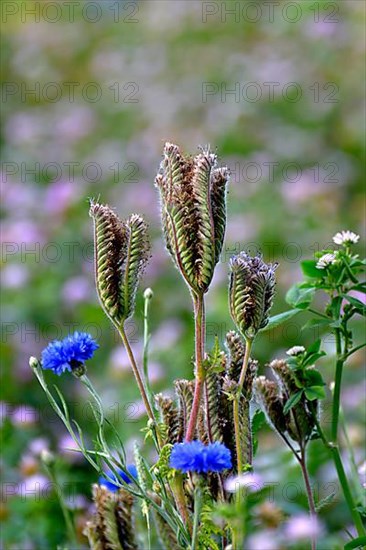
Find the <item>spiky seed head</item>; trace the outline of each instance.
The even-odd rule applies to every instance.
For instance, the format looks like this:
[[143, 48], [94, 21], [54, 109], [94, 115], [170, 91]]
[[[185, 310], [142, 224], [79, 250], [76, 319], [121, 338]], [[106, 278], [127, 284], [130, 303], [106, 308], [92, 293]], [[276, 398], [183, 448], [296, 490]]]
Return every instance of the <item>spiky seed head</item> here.
[[285, 360], [279, 359], [275, 359], [270, 363], [270, 367], [277, 379], [279, 383], [282, 393], [286, 393], [290, 395], [298, 390], [295, 377], [293, 372]]
[[256, 397], [262, 409], [266, 416], [268, 421], [280, 434], [284, 434], [287, 429], [286, 418], [283, 411], [284, 404], [280, 392], [279, 388], [276, 382], [268, 380], [264, 376], [260, 376], [254, 379], [254, 389]]
[[179, 409], [179, 414], [181, 429], [181, 433], [186, 433], [187, 428], [192, 409], [194, 393], [194, 383], [185, 379], [178, 379], [174, 381], [175, 391], [178, 399]]
[[99, 298], [105, 312], [115, 325], [119, 326], [134, 313], [136, 292], [140, 277], [148, 259], [149, 247], [147, 233], [147, 227], [142, 217], [133, 213], [127, 221], [121, 221], [109, 206], [91, 203], [90, 214], [94, 221], [95, 261], [96, 283]]
[[202, 293], [206, 292], [212, 279], [215, 266], [219, 260], [224, 237], [226, 221], [226, 188], [229, 177], [228, 168], [216, 168], [217, 158], [207, 147], [194, 157], [183, 155], [177, 145], [167, 142], [164, 147], [163, 158], [155, 183], [160, 192], [162, 224], [167, 248], [188, 286], [196, 293]]
[[[245, 343], [240, 335], [234, 331], [229, 331], [226, 335], [226, 346], [229, 353], [229, 359], [226, 370], [227, 378], [237, 382], [239, 379], [241, 371], [243, 367], [243, 363], [245, 352]], [[250, 357], [243, 386], [243, 393], [247, 399], [251, 400], [253, 381], [258, 371], [258, 361], [254, 360]]]
[[177, 408], [173, 400], [160, 393], [155, 395], [155, 401], [160, 412], [161, 417], [161, 421], [164, 425], [166, 429], [166, 444], [174, 444], [180, 441], [183, 437], [183, 433], [181, 427], [181, 421], [179, 413]]
[[272, 306], [275, 286], [275, 270], [278, 264], [266, 264], [262, 259], [260, 255], [252, 257], [243, 251], [230, 259], [230, 270], [231, 268], [229, 291], [229, 298], [230, 310], [232, 318], [242, 335], [246, 337], [253, 337], [258, 331], [266, 326], [268, 322], [270, 310]]
[[137, 546], [134, 539], [134, 532], [132, 518], [132, 511], [133, 497], [126, 490], [122, 488], [115, 492], [110, 492], [105, 486], [93, 485], [93, 499], [96, 509], [96, 513], [87, 524], [84, 533], [88, 537], [90, 545], [93, 550], [99, 550], [103, 548], [108, 548], [118, 550], [137, 550]]
[[226, 347], [228, 351], [229, 359], [227, 363], [227, 373], [228, 377], [238, 381], [243, 364], [245, 350], [245, 345], [242, 336], [234, 331], [229, 331], [226, 335]]
[[[294, 440], [300, 442], [310, 435], [314, 427], [314, 422], [313, 415], [308, 406], [308, 402], [304, 394], [303, 394], [300, 400], [290, 411], [286, 416], [287, 428], [290, 435]], [[285, 360], [274, 360], [270, 363], [270, 367], [278, 380], [283, 396], [286, 401], [290, 396], [299, 391], [296, 381], [294, 373]], [[315, 408], [318, 404], [313, 402]]]

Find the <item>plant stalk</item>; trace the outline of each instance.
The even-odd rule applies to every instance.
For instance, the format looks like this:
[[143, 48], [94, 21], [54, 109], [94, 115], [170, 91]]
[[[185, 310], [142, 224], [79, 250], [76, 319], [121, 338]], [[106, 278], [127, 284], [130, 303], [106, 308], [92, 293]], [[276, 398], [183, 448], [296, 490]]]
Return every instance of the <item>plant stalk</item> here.
[[[64, 519], [69, 540], [69, 542], [73, 544], [78, 545], [74, 522], [73, 522], [70, 511], [67, 507], [64, 499], [64, 495], [62, 490], [58, 490], [57, 493], [58, 498], [61, 509]], [[56, 466], [55, 464], [49, 466], [45, 464], [43, 464], [48, 474], [55, 486], [60, 488], [55, 470]]]
[[197, 542], [198, 535], [199, 523], [202, 505], [202, 492], [199, 486], [195, 488], [194, 495], [194, 518], [192, 538], [192, 550], [198, 550], [198, 540]]
[[339, 420], [340, 402], [341, 388], [343, 367], [344, 363], [344, 359], [342, 356], [342, 350], [340, 330], [339, 329], [335, 329], [337, 359], [336, 364], [335, 381], [333, 397], [332, 414], [332, 420], [331, 435], [333, 443], [337, 445], [338, 439], [338, 428]]
[[149, 329], [149, 309], [151, 298], [152, 297], [147, 295], [145, 290], [144, 299], [144, 336], [143, 343], [143, 369], [146, 388], [148, 398], [150, 403], [152, 402], [153, 396], [150, 385], [148, 371], [148, 361], [150, 336]]
[[360, 537], [366, 535], [366, 531], [359, 513], [356, 509], [356, 506], [348, 481], [343, 465], [338, 446], [328, 441], [321, 427], [316, 415], [314, 415], [316, 425], [320, 436], [325, 446], [330, 452], [334, 462], [340, 484], [348, 507], [358, 534]]
[[239, 409], [240, 403], [240, 399], [246, 375], [253, 342], [253, 339], [247, 338], [246, 340], [245, 353], [242, 367], [238, 383], [237, 393], [233, 402], [233, 418], [234, 424], [235, 440], [237, 460], [237, 471], [238, 475], [243, 474], [243, 463], [241, 454], [240, 435], [240, 413]]
[[154, 413], [147, 394], [145, 387], [144, 382], [142, 378], [133, 353], [123, 326], [118, 328], [118, 330], [127, 352], [136, 381], [142, 398], [148, 415], [153, 424], [155, 428], [158, 441], [160, 448], [162, 445], [161, 438]]
[[186, 498], [183, 485], [183, 480], [181, 475], [177, 474], [174, 479], [170, 480], [170, 484], [178, 510], [185, 525], [190, 533], [192, 532], [192, 527], [191, 522], [188, 511], [186, 502]]
[[305, 485], [308, 501], [310, 516], [312, 523], [313, 531], [311, 535], [311, 549], [316, 550], [316, 526], [317, 516], [315, 508], [315, 504], [306, 463], [305, 452], [305, 447], [301, 451], [301, 459], [299, 459], [299, 463], [301, 468]]
[[193, 299], [194, 303], [195, 325], [195, 361], [196, 365], [194, 397], [192, 407], [190, 418], [187, 429], [186, 436], [186, 441], [191, 441], [194, 437], [196, 429], [198, 417], [203, 391], [205, 380], [205, 371], [203, 362], [205, 331], [205, 318], [204, 297], [202, 293], [201, 295], [194, 295]]

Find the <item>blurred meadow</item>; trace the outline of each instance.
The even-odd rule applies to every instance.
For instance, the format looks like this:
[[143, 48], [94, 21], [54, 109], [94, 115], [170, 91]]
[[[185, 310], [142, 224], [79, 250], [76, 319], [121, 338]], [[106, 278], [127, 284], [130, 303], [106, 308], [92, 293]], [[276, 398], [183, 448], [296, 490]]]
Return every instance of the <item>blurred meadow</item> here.
[[[193, 324], [190, 297], [164, 247], [160, 226], [159, 204], [154, 182], [165, 140], [177, 143], [187, 152], [195, 153], [199, 145], [210, 144], [231, 171], [226, 242], [207, 301], [207, 335], [209, 348], [217, 335], [221, 343], [232, 326], [227, 305], [227, 262], [232, 254], [244, 249], [252, 253], [261, 250], [266, 261], [279, 261], [278, 282], [273, 314], [286, 310], [285, 291], [301, 277], [299, 263], [330, 242], [335, 232], [346, 228], [362, 235], [364, 163], [365, 3], [358, 0], [331, 2], [236, 2], [164, 1], [26, 2], [5, 0], [2, 5], [2, 112], [1, 237], [2, 322], [1, 351], [2, 496], [1, 511], [3, 549], [33, 550], [55, 548], [65, 540], [63, 520], [54, 491], [40, 463], [40, 451], [46, 447], [60, 455], [60, 482], [76, 512], [81, 544], [87, 544], [80, 531], [91, 504], [90, 486], [97, 476], [71, 448], [72, 442], [49, 406], [29, 367], [29, 355], [37, 356], [49, 341], [80, 329], [91, 333], [101, 346], [89, 367], [89, 374], [101, 394], [109, 419], [116, 424], [131, 460], [134, 441], [143, 442], [144, 410], [122, 345], [99, 305], [94, 285], [92, 223], [88, 213], [88, 197], [112, 205], [122, 218], [135, 211], [144, 215], [150, 224], [151, 256], [138, 297], [136, 315], [127, 328], [137, 357], [141, 357], [143, 341], [143, 289], [152, 287], [151, 320], [150, 375], [154, 389], [169, 392], [174, 378], [192, 376]], [[288, 516], [306, 514], [306, 499], [295, 463], [276, 436], [263, 427], [254, 464], [259, 473], [275, 485], [274, 500]], [[335, 490], [334, 503], [322, 513], [321, 549], [342, 548], [345, 510], [329, 457], [315, 441], [310, 454], [310, 470], [321, 498]], [[356, 462], [362, 476], [364, 440], [364, 357], [361, 349], [346, 366], [342, 401]], [[319, 329], [301, 331], [306, 315], [260, 336], [253, 351], [264, 373], [266, 363], [293, 345], [311, 343], [323, 334]], [[270, 525], [258, 533], [254, 524], [250, 549], [307, 548], [306, 543], [287, 535], [284, 526], [274, 528]], [[72, 405], [71, 410], [86, 430], [94, 424], [81, 387], [72, 376], [57, 380]], [[328, 385], [334, 377], [332, 355], [321, 361]], [[356, 317], [355, 332], [362, 338], [364, 326]], [[332, 336], [327, 336], [323, 347], [332, 349]], [[361, 255], [364, 240], [357, 246]]]

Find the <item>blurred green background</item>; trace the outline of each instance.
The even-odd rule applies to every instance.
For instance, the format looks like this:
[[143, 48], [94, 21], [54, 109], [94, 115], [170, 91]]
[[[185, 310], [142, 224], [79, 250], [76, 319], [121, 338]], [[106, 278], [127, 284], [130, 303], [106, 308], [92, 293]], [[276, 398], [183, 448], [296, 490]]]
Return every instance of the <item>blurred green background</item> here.
[[[233, 252], [261, 250], [266, 260], [279, 262], [277, 295], [272, 313], [283, 311], [285, 290], [300, 278], [298, 263], [326, 245], [337, 230], [349, 229], [362, 234], [364, 159], [364, 2], [356, 0], [337, 2], [236, 2], [160, 1], [128, 2], [107, 0], [102, 2], [2, 2], [2, 195], [1, 216], [2, 250], [2, 462], [3, 496], [1, 506], [3, 544], [6, 549], [54, 548], [64, 540], [64, 528], [57, 501], [38, 460], [41, 448], [49, 448], [61, 454], [60, 478], [81, 527], [90, 507], [90, 485], [97, 477], [75, 454], [66, 450], [71, 444], [64, 430], [48, 407], [27, 363], [30, 355], [38, 355], [50, 340], [63, 337], [75, 329], [90, 331], [102, 346], [88, 366], [90, 375], [122, 437], [131, 460], [134, 440], [142, 442], [143, 410], [123, 348], [96, 300], [93, 270], [92, 225], [88, 213], [89, 196], [112, 205], [122, 218], [138, 211], [149, 220], [153, 253], [141, 288], [152, 287], [150, 372], [154, 390], [171, 392], [173, 378], [192, 376], [193, 330], [190, 296], [165, 250], [160, 231], [158, 196], [153, 184], [165, 140], [177, 142], [185, 151], [195, 153], [199, 145], [210, 144], [232, 173], [228, 199], [228, 221], [225, 247], [207, 301], [208, 345], [217, 334], [221, 343], [232, 326], [227, 307], [227, 261]], [[269, 480], [281, 483], [275, 497], [286, 513], [294, 514], [306, 511], [305, 495], [286, 497], [281, 482], [292, 480], [302, 487], [298, 471], [276, 438], [263, 430], [256, 460], [257, 467]], [[343, 402], [358, 463], [362, 463], [363, 369], [361, 352], [347, 367]], [[312, 331], [300, 332], [304, 317], [260, 337], [253, 353], [263, 365], [295, 344], [309, 344], [319, 336]], [[324, 549], [342, 545], [345, 512], [338, 491], [335, 504], [324, 512]], [[67, 375], [57, 381], [70, 401], [76, 418], [92, 433], [92, 422], [79, 384]], [[315, 443], [309, 467], [324, 497], [335, 477], [327, 457]], [[140, 291], [135, 319], [129, 324], [129, 334], [138, 358], [142, 350], [142, 295]], [[251, 548], [287, 547], [275, 530], [259, 544], [254, 537]], [[332, 356], [323, 361], [326, 381], [332, 381]], [[332, 337], [327, 336], [323, 347], [332, 351]]]

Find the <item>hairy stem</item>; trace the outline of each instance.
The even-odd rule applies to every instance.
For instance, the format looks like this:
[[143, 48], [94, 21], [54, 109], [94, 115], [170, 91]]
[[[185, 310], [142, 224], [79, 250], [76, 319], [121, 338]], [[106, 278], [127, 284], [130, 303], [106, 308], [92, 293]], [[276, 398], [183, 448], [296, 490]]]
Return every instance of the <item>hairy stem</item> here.
[[194, 396], [191, 413], [186, 434], [186, 440], [190, 442], [193, 438], [195, 433], [204, 385], [205, 379], [205, 370], [203, 364], [205, 325], [205, 318], [204, 299], [203, 295], [195, 295], [193, 299], [194, 301], [195, 325], [195, 362], [196, 366], [195, 381], [195, 387]]
[[311, 546], [312, 550], [316, 550], [316, 525], [317, 515], [315, 510], [315, 506], [313, 494], [311, 486], [308, 472], [306, 462], [305, 448], [302, 448], [301, 453], [301, 458], [299, 462], [302, 472], [306, 490], [308, 501], [310, 516], [312, 521], [312, 525]]
[[186, 527], [190, 534], [192, 531], [192, 526], [187, 507], [186, 498], [183, 485], [183, 480], [181, 475], [177, 474], [174, 479], [170, 480], [170, 485], [176, 502], [177, 508]]
[[197, 540], [200, 521], [200, 517], [202, 505], [202, 492], [199, 486], [195, 488], [194, 497], [194, 521], [193, 526], [192, 543], [192, 547], [191, 545], [192, 550], [198, 550], [198, 542]]
[[151, 299], [151, 295], [147, 295], [145, 291], [144, 298], [144, 323], [143, 356], [143, 369], [146, 389], [150, 404], [153, 400], [153, 397], [150, 385], [148, 371], [148, 366], [149, 344], [150, 340], [149, 325], [149, 308]]
[[240, 424], [240, 413], [239, 409], [240, 403], [240, 399], [245, 379], [250, 356], [253, 340], [248, 338], [247, 337], [246, 342], [245, 353], [242, 367], [238, 383], [237, 391], [235, 399], [233, 401], [233, 418], [234, 424], [235, 440], [237, 460], [237, 472], [239, 476], [243, 472], [243, 465], [241, 449]]

